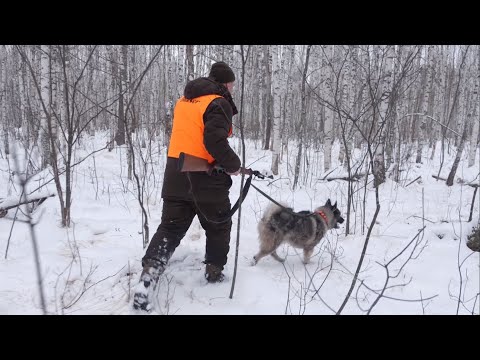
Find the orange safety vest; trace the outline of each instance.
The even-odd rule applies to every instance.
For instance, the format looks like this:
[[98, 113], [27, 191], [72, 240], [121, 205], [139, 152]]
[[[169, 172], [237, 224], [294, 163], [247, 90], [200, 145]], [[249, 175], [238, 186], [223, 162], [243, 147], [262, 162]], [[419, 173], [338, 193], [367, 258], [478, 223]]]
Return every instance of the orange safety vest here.
[[[205, 95], [192, 99], [188, 99], [181, 97], [177, 102], [174, 109], [173, 125], [168, 152], [168, 157], [179, 158], [180, 151], [201, 158], [206, 159], [209, 163], [213, 163], [215, 159], [210, 154], [206, 149], [204, 143], [204, 125], [203, 116], [209, 104], [215, 99], [221, 97], [220, 95]], [[229, 136], [232, 134], [232, 127], [230, 127]]]

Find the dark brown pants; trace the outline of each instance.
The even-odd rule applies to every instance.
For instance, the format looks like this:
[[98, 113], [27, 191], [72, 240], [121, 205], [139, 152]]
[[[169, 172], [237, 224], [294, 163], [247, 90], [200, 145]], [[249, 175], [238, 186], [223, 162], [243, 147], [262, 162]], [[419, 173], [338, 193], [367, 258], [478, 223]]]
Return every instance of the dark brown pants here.
[[230, 234], [232, 223], [231, 219], [221, 223], [216, 223], [217, 220], [224, 218], [231, 208], [230, 201], [228, 197], [216, 202], [203, 202], [195, 204], [193, 201], [181, 200], [164, 199], [162, 217], [161, 222], [148, 247], [145, 255], [142, 259], [142, 265], [154, 266], [163, 272], [166, 265], [176, 248], [184, 237], [192, 222], [196, 214], [201, 224], [206, 234], [206, 240], [205, 263], [211, 263], [222, 269], [226, 263], [229, 250]]

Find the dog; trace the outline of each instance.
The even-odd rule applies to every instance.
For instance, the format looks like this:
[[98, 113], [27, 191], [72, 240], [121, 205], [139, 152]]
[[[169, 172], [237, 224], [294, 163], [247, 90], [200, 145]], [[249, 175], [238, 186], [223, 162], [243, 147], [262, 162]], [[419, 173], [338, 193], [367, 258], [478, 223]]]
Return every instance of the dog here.
[[272, 203], [265, 211], [258, 225], [258, 229], [260, 245], [259, 251], [253, 258], [252, 265], [256, 265], [261, 258], [270, 255], [279, 262], [285, 262], [276, 252], [277, 248], [283, 243], [287, 243], [294, 247], [303, 249], [303, 264], [308, 263], [315, 247], [320, 241], [328, 230], [338, 228], [344, 221], [337, 206], [337, 201], [333, 206], [329, 198], [324, 206], [316, 208], [313, 213], [308, 211], [293, 212], [292, 208], [282, 207]]

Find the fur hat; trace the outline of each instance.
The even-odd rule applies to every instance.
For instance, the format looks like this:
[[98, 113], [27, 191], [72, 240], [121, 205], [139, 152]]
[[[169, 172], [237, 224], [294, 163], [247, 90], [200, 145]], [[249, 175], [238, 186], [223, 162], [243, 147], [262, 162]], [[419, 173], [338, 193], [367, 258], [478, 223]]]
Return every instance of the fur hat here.
[[209, 76], [213, 80], [223, 84], [228, 83], [235, 81], [235, 76], [231, 68], [224, 62], [220, 61], [213, 64], [210, 71]]

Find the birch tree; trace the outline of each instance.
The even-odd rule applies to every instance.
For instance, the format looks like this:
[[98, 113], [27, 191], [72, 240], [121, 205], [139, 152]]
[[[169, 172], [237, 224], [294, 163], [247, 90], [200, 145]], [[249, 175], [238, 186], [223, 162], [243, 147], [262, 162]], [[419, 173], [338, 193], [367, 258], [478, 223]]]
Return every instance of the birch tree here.
[[390, 111], [389, 100], [391, 99], [392, 81], [394, 51], [393, 46], [387, 46], [383, 51], [382, 58], [385, 57], [385, 65], [380, 97], [380, 102], [378, 118], [379, 140], [375, 153], [373, 165], [373, 171], [375, 179], [375, 187], [385, 182], [386, 174], [385, 170], [384, 147], [386, 136], [386, 131], [381, 130], [390, 118]]
[[[449, 88], [454, 88], [453, 91], [452, 102], [448, 109], [448, 116], [446, 122], [442, 128], [441, 150], [440, 157], [440, 166], [438, 172], [437, 177], [439, 177], [443, 166], [445, 155], [445, 144], [446, 134], [448, 127], [452, 121], [456, 112], [456, 109], [461, 90], [460, 86], [462, 82], [464, 69], [466, 62], [469, 46], [468, 45], [462, 53], [461, 48], [460, 49], [460, 57], [458, 69], [458, 77], [455, 85], [454, 85]], [[452, 61], [453, 64], [452, 69], [452, 79], [455, 68], [454, 64], [455, 56]], [[462, 136], [463, 139], [463, 133]]]
[[[329, 61], [329, 56], [333, 59], [334, 46], [323, 46], [323, 51], [322, 76], [322, 83], [324, 84], [321, 89], [321, 98], [326, 100], [328, 104], [333, 104], [333, 90], [332, 86], [333, 68], [327, 65]], [[332, 145], [334, 140], [333, 135], [333, 119], [334, 115], [330, 105], [325, 107], [324, 138], [324, 173], [331, 169], [331, 161]]]
[[187, 74], [187, 81], [189, 81], [193, 80], [195, 76], [194, 63], [194, 45], [186, 45], [186, 49], [185, 50], [186, 54]]
[[4, 45], [0, 47], [0, 112], [0, 122], [3, 126], [4, 146], [4, 151], [7, 156], [9, 155], [9, 139], [7, 118], [7, 78], [8, 74], [7, 67], [7, 53], [6, 46]]
[[271, 170], [274, 175], [278, 175], [278, 171], [280, 159], [281, 143], [281, 134], [280, 130], [281, 116], [282, 89], [280, 69], [280, 45], [274, 45], [272, 48], [272, 71], [273, 77], [272, 81], [273, 85], [273, 140], [272, 153], [273, 151], [272, 159]]
[[[270, 149], [271, 136], [272, 128], [273, 116], [272, 107], [273, 109], [272, 80], [273, 64], [272, 53], [269, 49], [269, 45], [263, 45], [263, 54], [262, 69], [265, 75], [265, 81], [262, 88], [262, 97], [263, 109], [262, 114], [265, 132], [264, 144], [263, 149], [267, 150]], [[277, 71], [278, 74], [278, 68]]]
[[311, 45], [308, 45], [306, 49], [305, 62], [304, 68], [302, 76], [301, 91], [301, 99], [300, 120], [297, 131], [298, 137], [298, 151], [295, 166], [293, 189], [295, 189], [297, 184], [300, 171], [301, 160], [302, 158], [303, 142], [305, 138], [304, 132], [306, 119], [306, 93], [305, 89], [307, 78], [308, 68], [310, 55]]
[[[467, 137], [467, 134], [469, 122], [472, 117], [475, 107], [476, 98], [477, 98], [476, 94], [472, 91], [471, 99], [469, 103], [467, 101], [467, 96], [462, 97], [466, 103], [465, 105], [468, 109], [466, 116], [463, 120], [463, 131], [462, 131], [453, 165], [449, 173], [446, 183], [449, 187], [453, 185], [454, 179], [463, 151]], [[466, 47], [464, 56], [466, 59], [469, 47]], [[475, 80], [474, 90], [476, 85], [478, 82], [478, 76]], [[461, 118], [461, 114], [466, 114], [462, 111], [459, 116]], [[466, 89], [462, 90], [467, 93]], [[461, 82], [461, 78], [457, 81]]]
[[45, 111], [41, 113], [40, 124], [40, 142], [42, 150], [42, 169], [52, 162], [50, 152], [49, 138], [49, 134], [47, 120], [49, 116], [50, 111], [49, 106], [50, 102], [49, 95], [50, 94], [49, 89], [50, 85], [49, 81], [50, 65], [50, 45], [41, 45], [40, 50], [41, 65], [40, 76], [40, 82], [41, 92], [39, 95], [46, 106]]
[[[424, 73], [425, 79], [421, 88], [423, 92], [421, 107], [421, 113], [427, 116], [428, 110], [428, 105], [431, 89], [432, 80], [431, 77], [433, 70], [433, 46], [428, 46], [426, 50], [427, 54], [424, 66]], [[426, 123], [427, 119], [425, 116], [421, 116], [419, 120], [420, 124], [419, 129], [416, 160], [416, 163], [422, 163], [422, 156], [426, 141], [427, 133], [426, 134], [427, 125]]]
[[468, 167], [472, 167], [475, 163], [475, 159], [478, 146], [478, 140], [480, 117], [480, 97], [479, 93], [480, 71], [480, 46], [477, 46], [476, 53], [477, 51], [476, 62], [477, 66], [476, 71], [475, 83], [473, 92], [473, 96], [472, 107], [470, 111], [471, 116], [473, 121], [473, 127], [470, 139], [470, 144], [468, 160]]

